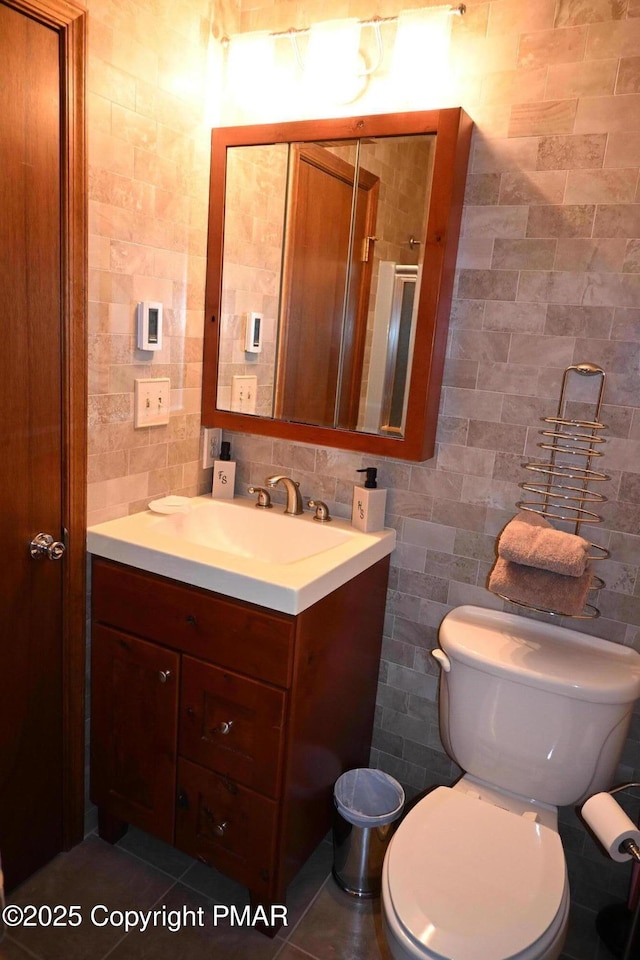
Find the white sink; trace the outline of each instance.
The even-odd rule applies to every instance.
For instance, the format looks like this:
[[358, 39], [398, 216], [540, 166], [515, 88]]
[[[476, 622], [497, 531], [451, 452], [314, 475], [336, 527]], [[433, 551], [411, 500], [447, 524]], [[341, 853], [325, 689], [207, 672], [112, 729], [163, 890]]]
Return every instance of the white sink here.
[[251, 509], [238, 509], [240, 503], [201, 498], [199, 503], [194, 502], [188, 512], [164, 517], [155, 524], [156, 532], [216, 550], [267, 563], [291, 564], [350, 541], [350, 533], [335, 527], [333, 519], [330, 523], [299, 523], [300, 517], [285, 516], [281, 508], [256, 508], [250, 500]]
[[395, 544], [395, 531], [386, 529], [380, 533], [362, 534], [347, 522], [336, 518], [327, 524], [314, 521], [311, 511], [295, 517], [284, 515], [282, 504], [269, 509], [256, 508], [254, 499], [236, 498], [231, 501], [213, 500], [210, 496], [189, 499], [186, 511], [164, 516], [147, 511], [90, 527], [87, 534], [87, 549], [93, 554], [243, 600], [263, 605], [286, 613], [297, 614], [393, 551]]

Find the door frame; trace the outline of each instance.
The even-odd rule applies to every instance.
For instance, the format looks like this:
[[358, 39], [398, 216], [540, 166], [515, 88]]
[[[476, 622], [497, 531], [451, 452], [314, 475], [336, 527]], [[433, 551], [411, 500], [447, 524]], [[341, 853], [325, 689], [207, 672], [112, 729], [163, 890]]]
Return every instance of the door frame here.
[[87, 297], [87, 189], [85, 121], [86, 9], [70, 0], [1, 0], [5, 5], [55, 30], [60, 36], [61, 122], [61, 252], [62, 431], [63, 447], [61, 454], [63, 502], [62, 518], [67, 548], [62, 564], [62, 641], [63, 755], [62, 788], [63, 815], [62, 834], [64, 847], [68, 849], [84, 837], [84, 711], [86, 604], [86, 552], [87, 368], [86, 307]]

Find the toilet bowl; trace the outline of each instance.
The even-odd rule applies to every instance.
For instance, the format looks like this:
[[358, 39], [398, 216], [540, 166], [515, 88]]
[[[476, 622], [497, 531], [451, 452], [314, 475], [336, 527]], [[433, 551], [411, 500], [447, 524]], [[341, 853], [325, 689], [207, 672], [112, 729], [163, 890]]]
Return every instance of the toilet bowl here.
[[383, 926], [394, 960], [554, 960], [561, 954], [568, 922], [569, 890], [564, 856], [558, 832], [543, 824], [534, 808], [519, 812], [508, 808], [509, 798], [505, 795], [504, 808], [462, 788], [439, 787], [413, 808], [391, 842], [384, 865], [382, 884]]
[[466, 772], [453, 787], [438, 787], [414, 806], [397, 829], [385, 856], [382, 883], [383, 929], [394, 960], [556, 960], [561, 953], [567, 929], [570, 895], [564, 854], [557, 828], [557, 806], [573, 804], [610, 785], [640, 688], [640, 655], [628, 648], [558, 626], [468, 605], [449, 612], [439, 630], [440, 648], [433, 652], [441, 668], [439, 698], [441, 737], [448, 755]]

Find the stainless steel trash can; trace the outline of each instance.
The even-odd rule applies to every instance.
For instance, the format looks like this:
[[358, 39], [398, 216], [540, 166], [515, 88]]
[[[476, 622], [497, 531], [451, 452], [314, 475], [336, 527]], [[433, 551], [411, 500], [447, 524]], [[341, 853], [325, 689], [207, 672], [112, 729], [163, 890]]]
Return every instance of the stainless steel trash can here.
[[403, 809], [405, 800], [403, 788], [394, 778], [380, 770], [364, 768], [358, 768], [346, 772], [337, 780], [334, 789], [333, 876], [338, 885], [349, 894], [362, 898], [372, 898], [380, 894], [383, 860], [389, 843]]

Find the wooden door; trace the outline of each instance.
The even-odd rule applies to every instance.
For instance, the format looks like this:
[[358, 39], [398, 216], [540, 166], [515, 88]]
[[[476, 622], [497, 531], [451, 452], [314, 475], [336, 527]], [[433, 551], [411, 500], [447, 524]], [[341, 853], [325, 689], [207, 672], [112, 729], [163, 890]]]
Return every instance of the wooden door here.
[[[290, 190], [291, 206], [288, 218], [284, 268], [276, 388], [276, 416], [283, 419], [324, 426], [336, 426], [336, 401], [340, 393], [339, 422], [342, 427], [356, 421], [360, 384], [351, 384], [352, 377], [360, 378], [363, 359], [356, 356], [356, 351], [364, 351], [364, 333], [357, 330], [358, 325], [366, 322], [370, 266], [362, 262], [363, 240], [375, 215], [378, 179], [361, 170], [358, 181], [352, 263], [355, 269], [350, 281], [349, 297], [346, 305], [355, 168], [326, 149], [306, 144], [295, 152]], [[351, 410], [355, 398], [356, 410]]]
[[113, 842], [122, 833], [124, 824], [133, 824], [173, 844], [175, 805], [176, 755], [178, 728], [179, 656], [175, 651], [94, 623], [92, 639], [92, 742], [91, 787], [92, 799], [99, 807], [101, 836]]
[[[71, 47], [69, 9], [56, 24], [55, 0], [42, 23], [37, 20], [36, 4], [11, 3], [0, 2], [0, 298], [2, 305], [2, 348], [0, 352], [0, 405], [2, 429], [2, 466], [0, 470], [0, 541], [2, 545], [0, 627], [0, 849], [9, 890], [82, 835], [82, 630], [84, 473], [84, 402], [72, 402], [69, 384], [73, 372], [79, 378], [72, 390], [84, 390], [85, 377], [77, 338], [83, 334], [82, 313], [77, 329], [73, 320], [84, 298], [83, 214], [71, 215], [72, 202], [78, 201], [79, 186], [71, 174], [69, 108], [77, 80], [68, 84]], [[65, 546], [33, 559], [28, 545], [39, 532], [47, 534]]]

